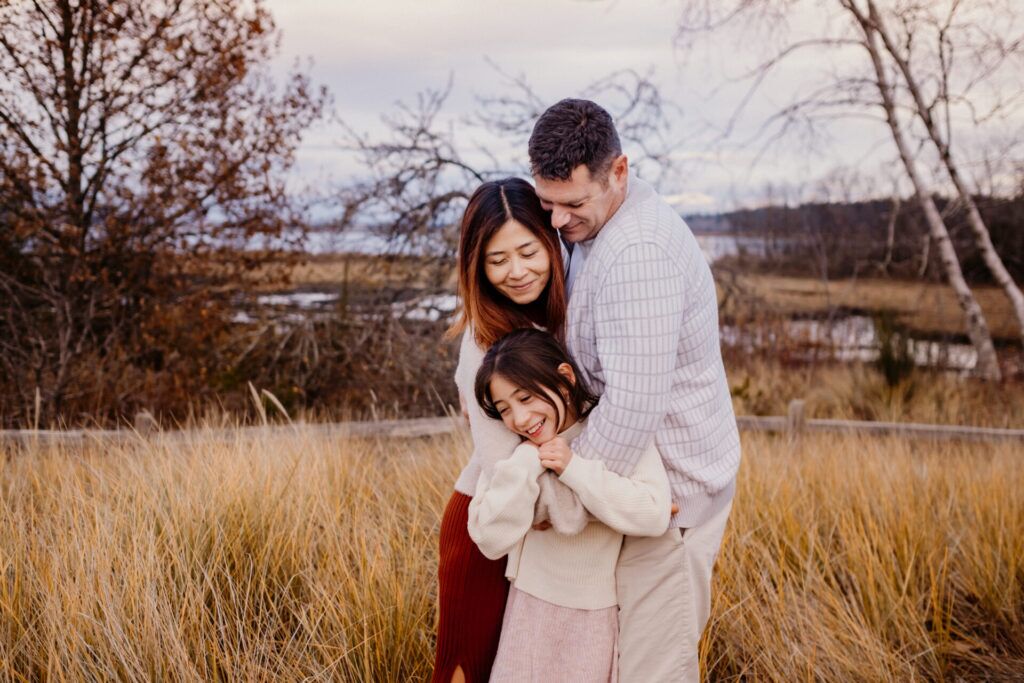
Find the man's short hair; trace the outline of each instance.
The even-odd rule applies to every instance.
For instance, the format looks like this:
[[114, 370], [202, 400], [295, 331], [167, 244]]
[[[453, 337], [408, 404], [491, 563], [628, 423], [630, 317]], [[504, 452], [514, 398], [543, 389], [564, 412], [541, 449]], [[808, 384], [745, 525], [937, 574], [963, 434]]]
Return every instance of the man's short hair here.
[[612, 161], [622, 153], [620, 140], [611, 117], [606, 110], [590, 100], [566, 98], [548, 108], [536, 122], [528, 144], [528, 149], [532, 174], [550, 180], [570, 180], [574, 168], [584, 164], [595, 179], [606, 179]]

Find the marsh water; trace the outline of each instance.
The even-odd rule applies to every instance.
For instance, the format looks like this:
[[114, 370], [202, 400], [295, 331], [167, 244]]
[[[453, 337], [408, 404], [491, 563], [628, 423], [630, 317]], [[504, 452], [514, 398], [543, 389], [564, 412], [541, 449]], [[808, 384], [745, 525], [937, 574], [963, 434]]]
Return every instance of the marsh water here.
[[[869, 362], [878, 359], [883, 338], [875, 318], [859, 314], [833, 314], [821, 316], [787, 320], [773, 326], [723, 324], [720, 329], [721, 345], [749, 353], [762, 352], [785, 349], [790, 356], [800, 360], [832, 360], [848, 362]], [[337, 314], [341, 295], [337, 292], [306, 290], [262, 295], [254, 300], [259, 309], [275, 312], [278, 322], [293, 322]], [[969, 344], [911, 337], [907, 341], [906, 352], [915, 365], [957, 371], [969, 370], [976, 363], [976, 352]], [[404, 298], [389, 305], [392, 316], [412, 321], [439, 322], [451, 316], [457, 308], [457, 297], [450, 293], [436, 293]], [[763, 242], [757, 238], [717, 234], [698, 234], [696, 239], [709, 263], [742, 250], [753, 252], [763, 249]], [[322, 241], [315, 246], [325, 252], [347, 251], [361, 253], [380, 253], [381, 243], [371, 235], [355, 234], [348, 237]], [[253, 322], [256, 318], [249, 312], [239, 312], [234, 319], [241, 323]]]

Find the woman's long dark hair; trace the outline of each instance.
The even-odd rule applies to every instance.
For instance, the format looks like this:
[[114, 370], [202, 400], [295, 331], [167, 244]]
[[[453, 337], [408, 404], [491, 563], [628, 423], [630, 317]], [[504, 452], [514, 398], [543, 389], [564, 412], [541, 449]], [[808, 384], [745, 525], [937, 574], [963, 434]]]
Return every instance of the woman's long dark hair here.
[[[584, 418], [598, 401], [598, 396], [591, 391], [578, 367], [561, 344], [552, 335], [536, 329], [522, 329], [511, 332], [499, 339], [487, 351], [477, 374], [474, 389], [476, 398], [484, 413], [493, 419], [502, 419], [490, 393], [490, 384], [494, 376], [499, 375], [517, 387], [552, 406], [559, 418], [558, 431], [562, 430], [567, 416], [560, 405], [552, 399], [550, 394], [563, 397], [569, 414], [578, 419]], [[558, 372], [558, 367], [565, 362], [572, 368], [575, 377], [575, 382]]]
[[[540, 325], [560, 339], [564, 338], [567, 301], [564, 280], [564, 270], [557, 234], [550, 224], [550, 214], [543, 209], [533, 187], [523, 179], [511, 177], [500, 180], [484, 182], [471, 196], [462, 219], [458, 260], [459, 281], [458, 288], [462, 306], [461, 314], [449, 330], [449, 336], [455, 336], [471, 326], [480, 348], [488, 348], [498, 339], [512, 330]], [[487, 279], [485, 271], [485, 249], [492, 237], [507, 223], [515, 220], [536, 236], [549, 256], [551, 267], [550, 280], [537, 301], [527, 305], [516, 304], [499, 292]]]

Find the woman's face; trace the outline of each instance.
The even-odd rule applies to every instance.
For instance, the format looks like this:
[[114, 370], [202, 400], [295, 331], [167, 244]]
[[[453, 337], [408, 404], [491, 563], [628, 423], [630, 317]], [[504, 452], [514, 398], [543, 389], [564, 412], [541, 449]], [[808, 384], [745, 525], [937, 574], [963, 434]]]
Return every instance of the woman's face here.
[[548, 284], [551, 274], [551, 257], [543, 244], [529, 229], [512, 219], [503, 225], [491, 238], [485, 246], [484, 262], [485, 276], [496, 289], [516, 304], [528, 304], [536, 301]]

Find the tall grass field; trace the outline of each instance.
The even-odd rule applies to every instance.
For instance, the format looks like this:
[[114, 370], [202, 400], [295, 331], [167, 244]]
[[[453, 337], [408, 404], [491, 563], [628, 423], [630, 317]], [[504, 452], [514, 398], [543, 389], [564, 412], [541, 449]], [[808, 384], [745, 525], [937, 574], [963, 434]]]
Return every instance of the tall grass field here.
[[[258, 441], [197, 430], [188, 442], [162, 442], [159, 437], [118, 446], [8, 448], [0, 456], [0, 676], [7, 681], [425, 681], [431, 674], [436, 587], [436, 547], [440, 516], [469, 444], [464, 434], [423, 439], [326, 438], [300, 426], [291, 435]], [[906, 681], [1021, 680], [1024, 675], [1024, 456], [1019, 445], [933, 443], [832, 436], [808, 437], [794, 445], [779, 437], [746, 434], [737, 496], [716, 570], [714, 612], [700, 652], [707, 677], [716, 681]]]

